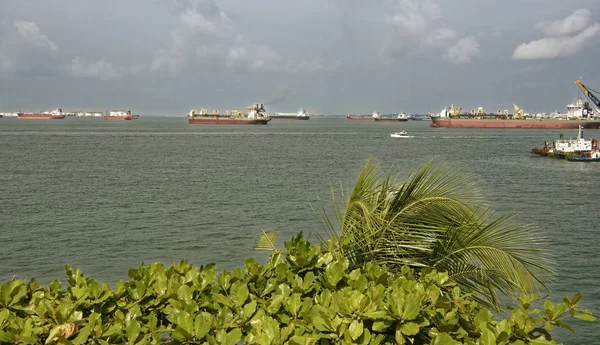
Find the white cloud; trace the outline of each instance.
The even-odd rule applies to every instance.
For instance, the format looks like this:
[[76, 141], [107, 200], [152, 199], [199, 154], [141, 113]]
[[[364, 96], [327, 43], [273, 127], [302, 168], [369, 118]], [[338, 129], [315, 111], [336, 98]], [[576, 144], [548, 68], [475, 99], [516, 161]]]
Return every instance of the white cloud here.
[[565, 19], [551, 22], [542, 22], [537, 25], [537, 28], [549, 36], [536, 40], [520, 44], [513, 52], [512, 58], [518, 60], [551, 59], [573, 56], [579, 53], [595, 39], [600, 38], [600, 23], [595, 23], [591, 24], [591, 12], [585, 9], [581, 9], [576, 11]]
[[104, 58], [94, 62], [89, 62], [81, 57], [77, 56], [71, 62], [68, 66], [68, 70], [71, 75], [75, 77], [86, 78], [98, 78], [101, 80], [106, 80], [118, 78], [123, 76], [123, 68], [117, 69], [110, 63], [105, 61]]
[[588, 27], [590, 25], [592, 13], [587, 9], [578, 9], [571, 15], [563, 19], [549, 22], [549, 21], [540, 22], [536, 26], [537, 29], [547, 36], [553, 36], [574, 35]]
[[443, 58], [451, 62], [456, 64], [460, 64], [471, 63], [473, 57], [479, 55], [479, 46], [476, 40], [473, 36], [468, 36], [463, 38], [458, 41], [453, 45], [449, 47], [443, 55]]
[[392, 41], [381, 48], [380, 55], [386, 55], [393, 58], [398, 56], [431, 54], [431, 51], [436, 51], [445, 59], [453, 63], [464, 63], [471, 62], [473, 57], [479, 55], [479, 47], [475, 36], [463, 36], [453, 29], [445, 25], [441, 9], [436, 0], [386, 0], [384, 4], [385, 10], [385, 22], [392, 26], [397, 32]]
[[172, 40], [170, 49], [162, 49], [157, 52], [151, 65], [152, 71], [166, 70], [172, 72], [178, 72], [191, 61], [203, 63], [220, 63], [230, 67], [241, 68], [246, 68], [251, 71], [263, 69], [270, 69], [281, 60], [281, 56], [275, 51], [266, 45], [252, 43], [244, 39], [241, 35], [237, 34], [233, 23], [220, 8], [216, 6], [212, 0], [168, 0], [168, 4], [179, 12], [177, 19], [177, 28], [171, 33]]
[[424, 39], [424, 44], [429, 46], [436, 47], [446, 47], [456, 41], [458, 34], [454, 30], [447, 28], [438, 28], [428, 34]]
[[11, 23], [0, 22], [0, 64], [0, 76], [16, 73], [28, 73], [35, 70], [38, 73], [54, 73], [55, 68], [59, 62], [57, 59], [59, 50], [58, 46], [45, 35], [41, 31], [36, 23], [27, 21], [15, 21]]
[[295, 62], [288, 61], [274, 49], [268, 45], [251, 41], [240, 34], [234, 24], [220, 8], [211, 0], [167, 0], [167, 4], [177, 13], [177, 26], [171, 34], [171, 46], [167, 49], [161, 49], [157, 51], [150, 66], [152, 71], [165, 71], [173, 73], [177, 73], [190, 63], [213, 64], [235, 69], [243, 69], [249, 71], [278, 71], [293, 72], [316, 63], [303, 61]]
[[55, 43], [49, 40], [47, 36], [41, 33], [39, 27], [34, 22], [20, 21], [14, 21], [14, 27], [16, 28], [19, 35], [23, 40], [23, 41], [27, 43], [49, 51], [53, 53], [58, 53], [58, 48]]
[[441, 18], [441, 11], [439, 6], [431, 0], [394, 0], [386, 2], [391, 14], [386, 14], [385, 20], [390, 24], [408, 33], [421, 35], [430, 31], [430, 28], [433, 23]]

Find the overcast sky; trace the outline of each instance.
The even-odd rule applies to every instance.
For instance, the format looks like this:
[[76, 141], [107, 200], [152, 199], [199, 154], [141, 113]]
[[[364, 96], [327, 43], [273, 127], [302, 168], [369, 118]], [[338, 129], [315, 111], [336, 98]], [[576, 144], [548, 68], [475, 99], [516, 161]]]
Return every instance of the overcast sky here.
[[335, 114], [380, 112], [384, 113], [437, 111], [452, 103], [465, 109], [483, 106], [486, 111], [512, 107], [513, 102], [529, 112], [562, 110], [579, 95], [573, 80], [583, 77], [584, 84], [600, 89], [600, 0], [200, 0], [0, 0], [0, 111], [30, 111], [60, 107], [64, 110], [104, 110], [127, 108], [138, 114], [186, 114], [190, 108], [241, 109], [253, 102], [264, 102], [268, 111], [295, 111], [302, 106], [312, 113]]

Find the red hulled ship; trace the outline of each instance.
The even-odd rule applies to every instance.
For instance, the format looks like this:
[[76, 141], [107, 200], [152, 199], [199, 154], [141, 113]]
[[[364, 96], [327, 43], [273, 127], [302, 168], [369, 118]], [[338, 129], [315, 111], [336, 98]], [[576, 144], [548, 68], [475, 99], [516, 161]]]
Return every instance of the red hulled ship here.
[[[515, 110], [514, 114], [509, 114], [508, 110], [501, 111], [499, 108], [497, 113], [485, 113], [481, 107], [468, 113], [464, 113], [461, 108], [456, 108], [453, 106], [445, 108], [438, 114], [430, 114], [432, 122], [431, 127], [477, 128], [515, 128], [548, 129], [552, 128], [561, 129], [575, 129], [579, 127], [589, 129], [600, 129], [600, 119], [598, 115], [591, 106], [589, 102], [583, 102], [580, 97], [577, 102], [567, 105], [567, 113], [550, 115], [546, 114], [527, 114], [514, 103], [513, 106]], [[582, 84], [579, 79], [574, 83], [579, 86], [590, 100], [598, 107], [600, 107], [600, 101], [587, 87]]]
[[50, 112], [30, 113], [17, 113], [18, 118], [21, 119], [65, 119], [65, 114], [61, 111], [63, 110], [59, 108]]
[[247, 107], [248, 113], [247, 115], [238, 110], [226, 111], [225, 114], [221, 114], [217, 111], [215, 111], [211, 114], [208, 113], [207, 109], [201, 109], [199, 113], [193, 108], [188, 114], [188, 124], [228, 124], [259, 125], [267, 124], [271, 119], [267, 114], [263, 105], [257, 103]]
[[348, 114], [347, 117], [348, 120], [373, 120], [375, 116], [377, 113], [373, 113], [373, 115], [356, 115]]
[[132, 115], [131, 111], [127, 110], [128, 111], [118, 111], [114, 110], [112, 111], [108, 111], [104, 117], [107, 120], [131, 120], [135, 119], [134, 115]]

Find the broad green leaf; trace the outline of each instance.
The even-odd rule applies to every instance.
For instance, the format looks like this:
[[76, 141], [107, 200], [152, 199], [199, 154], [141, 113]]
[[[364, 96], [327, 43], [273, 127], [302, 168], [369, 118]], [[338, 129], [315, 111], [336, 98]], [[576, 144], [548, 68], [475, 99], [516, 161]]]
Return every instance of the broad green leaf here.
[[414, 335], [418, 334], [419, 330], [420, 329], [418, 324], [411, 322], [404, 324], [401, 328], [401, 332], [406, 335]]
[[348, 329], [351, 336], [353, 340], [357, 340], [363, 333], [363, 325], [362, 321], [357, 320], [353, 320]]
[[587, 321], [595, 321], [596, 319], [593, 315], [587, 314], [577, 313], [573, 316], [576, 318]]
[[237, 306], [240, 307], [244, 305], [249, 295], [249, 291], [247, 285], [245, 284], [240, 283], [235, 293]]
[[126, 328], [127, 337], [129, 341], [130, 344], [134, 344], [137, 339], [140, 333], [141, 328], [139, 322], [134, 319], [129, 322], [129, 323]]
[[201, 339], [210, 331], [212, 325], [211, 318], [210, 314], [203, 312], [203, 313], [196, 316], [194, 322], [194, 331], [196, 339], [200, 340]]
[[487, 329], [487, 324], [491, 321], [493, 320], [493, 316], [491, 312], [488, 310], [484, 308], [479, 311], [476, 316], [474, 320], [474, 323], [477, 328], [482, 332], [486, 329]]
[[326, 281], [332, 286], [336, 286], [338, 283], [342, 278], [344, 274], [344, 270], [343, 265], [339, 262], [335, 262], [335, 263], [328, 265], [326, 269], [325, 270], [324, 276]]
[[461, 343], [460, 342], [453, 339], [452, 338], [449, 334], [445, 333], [440, 333], [434, 340], [431, 345], [461, 345]]
[[92, 325], [88, 323], [88, 324], [83, 327], [78, 333], [77, 338], [73, 339], [72, 344], [77, 345], [84, 344], [88, 339], [91, 333], [92, 329]]
[[420, 311], [420, 307], [421, 305], [419, 301], [411, 294], [410, 294], [406, 296], [406, 297], [404, 305], [404, 310], [402, 314], [402, 318], [409, 321], [414, 319], [419, 315]]
[[226, 335], [225, 340], [222, 345], [234, 345], [238, 343], [242, 338], [242, 333], [240, 329], [239, 328], [235, 328], [230, 332]]
[[496, 337], [494, 333], [490, 330], [488, 329], [484, 329], [479, 339], [481, 345], [496, 345]]

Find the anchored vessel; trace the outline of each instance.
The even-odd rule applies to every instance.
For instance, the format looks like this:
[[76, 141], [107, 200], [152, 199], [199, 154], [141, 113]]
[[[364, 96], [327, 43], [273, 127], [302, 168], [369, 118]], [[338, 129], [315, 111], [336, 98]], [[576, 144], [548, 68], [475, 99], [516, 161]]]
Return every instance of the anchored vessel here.
[[389, 117], [385, 117], [381, 116], [379, 112], [373, 114], [373, 117], [375, 121], [380, 122], [405, 122], [409, 120], [411, 116], [406, 115], [405, 113], [401, 113], [394, 117], [395, 116]]
[[378, 112], [375, 112], [371, 115], [356, 115], [348, 114], [347, 117], [348, 120], [373, 120], [377, 113]]
[[552, 158], [566, 159], [570, 161], [600, 161], [600, 152], [598, 149], [598, 139], [592, 139], [586, 140], [583, 136], [583, 126], [579, 126], [578, 134], [576, 139], [565, 139], [563, 134], [560, 134], [560, 138], [552, 142], [550, 145], [545, 141], [543, 147], [533, 148], [531, 152], [542, 156], [546, 156]]
[[107, 120], [132, 120], [135, 118], [134, 115], [132, 115], [131, 111], [127, 110], [127, 111], [114, 110], [112, 111], [108, 111], [103, 117]]
[[296, 113], [274, 113], [271, 117], [271, 119], [277, 119], [296, 120], [309, 120], [310, 116], [310, 115], [307, 111], [302, 108]]
[[[557, 114], [553, 117], [543, 116], [533, 116], [525, 113], [515, 103], [513, 106], [515, 110], [514, 114], [509, 114], [509, 110], [504, 110], [498, 109], [498, 113], [485, 113], [481, 107], [468, 113], [462, 112], [462, 108], [456, 108], [453, 106], [445, 108], [438, 114], [430, 114], [432, 122], [430, 127], [451, 127], [474, 128], [575, 128], [581, 126], [584, 128], [592, 128], [596, 129], [600, 128], [600, 120], [594, 111], [589, 102], [583, 102], [580, 97], [577, 102], [567, 105], [567, 114]], [[574, 83], [579, 86], [596, 107], [600, 107], [600, 101], [579, 79]]]
[[65, 118], [65, 114], [63, 113], [62, 109], [58, 108], [50, 112], [30, 113], [17, 113], [18, 118], [21, 119], [63, 119]]
[[248, 114], [246, 115], [237, 110], [230, 111], [226, 111], [224, 115], [215, 110], [212, 114], [208, 113], [207, 109], [201, 109], [199, 112], [193, 109], [188, 113], [188, 124], [244, 124], [248, 125], [250, 124], [254, 125], [267, 124], [271, 119], [267, 114], [264, 108], [263, 104], [256, 103], [246, 108], [248, 110]]

